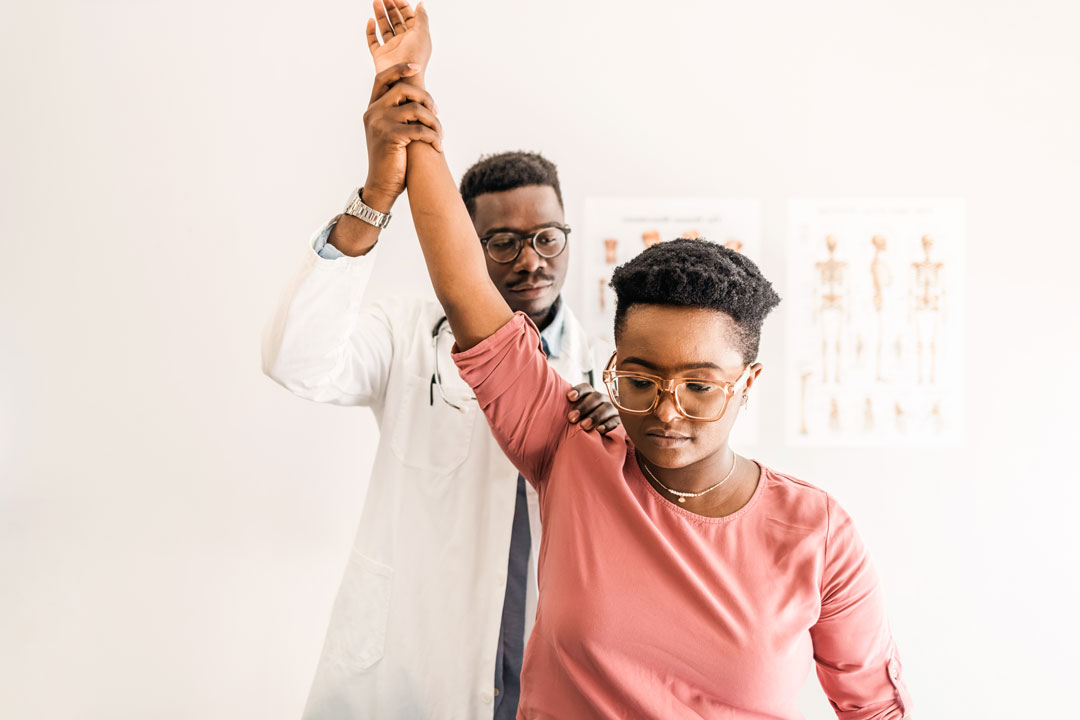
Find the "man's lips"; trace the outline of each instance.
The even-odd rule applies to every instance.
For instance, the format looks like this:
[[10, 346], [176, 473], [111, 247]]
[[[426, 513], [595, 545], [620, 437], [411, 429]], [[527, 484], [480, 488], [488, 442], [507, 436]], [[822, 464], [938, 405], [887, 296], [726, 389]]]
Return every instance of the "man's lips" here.
[[535, 299], [543, 295], [553, 284], [552, 282], [541, 282], [539, 283], [530, 283], [518, 285], [510, 288], [510, 291], [519, 297], [525, 299]]

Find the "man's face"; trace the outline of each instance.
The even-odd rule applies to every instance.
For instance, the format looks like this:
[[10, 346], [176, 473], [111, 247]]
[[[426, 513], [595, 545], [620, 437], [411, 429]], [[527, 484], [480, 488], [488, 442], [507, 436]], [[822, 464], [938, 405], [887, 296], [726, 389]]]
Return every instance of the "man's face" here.
[[[488, 274], [512, 310], [526, 313], [538, 326], [543, 327], [550, 319], [550, 309], [560, 293], [565, 279], [569, 257], [569, 248], [554, 258], [544, 258], [537, 254], [529, 243], [525, 243], [516, 259], [509, 263], [498, 263], [486, 256]], [[484, 237], [494, 232], [506, 231], [527, 234], [542, 226], [554, 223], [564, 223], [564, 213], [553, 188], [546, 185], [529, 185], [506, 191], [479, 195], [475, 199], [474, 225], [479, 236]]]

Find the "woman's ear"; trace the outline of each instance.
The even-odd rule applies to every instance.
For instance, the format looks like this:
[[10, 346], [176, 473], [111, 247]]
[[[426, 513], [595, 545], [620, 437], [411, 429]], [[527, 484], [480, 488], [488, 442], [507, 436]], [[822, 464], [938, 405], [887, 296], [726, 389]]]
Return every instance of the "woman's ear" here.
[[740, 405], [744, 408], [747, 406], [749, 398], [749, 392], [754, 383], [763, 370], [761, 363], [755, 363], [750, 366], [740, 400]]
[[748, 391], [753, 385], [759, 375], [761, 374], [763, 367], [761, 363], [755, 363], [750, 366], [750, 368], [745, 385], [745, 390]]

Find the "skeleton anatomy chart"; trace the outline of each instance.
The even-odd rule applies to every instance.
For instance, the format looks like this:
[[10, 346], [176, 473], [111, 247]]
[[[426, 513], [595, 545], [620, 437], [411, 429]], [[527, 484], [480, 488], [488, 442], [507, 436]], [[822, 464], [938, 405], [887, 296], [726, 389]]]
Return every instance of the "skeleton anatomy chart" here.
[[937, 200], [802, 200], [789, 203], [788, 274], [782, 292], [788, 320], [787, 434], [790, 443], [800, 445], [952, 445], [960, 442], [963, 428], [963, 301], [964, 219], [962, 202]]
[[[580, 305], [586, 330], [595, 338], [597, 347], [609, 348], [600, 361], [605, 364], [613, 348], [614, 293], [608, 286], [612, 272], [617, 266], [628, 261], [646, 248], [664, 241], [685, 237], [720, 243], [745, 254], [758, 263], [760, 243], [760, 207], [758, 201], [745, 199], [671, 198], [588, 198], [586, 202], [582, 245], [584, 249], [584, 302]], [[752, 401], [740, 418], [734, 432], [736, 441], [749, 444], [757, 440], [755, 405]]]

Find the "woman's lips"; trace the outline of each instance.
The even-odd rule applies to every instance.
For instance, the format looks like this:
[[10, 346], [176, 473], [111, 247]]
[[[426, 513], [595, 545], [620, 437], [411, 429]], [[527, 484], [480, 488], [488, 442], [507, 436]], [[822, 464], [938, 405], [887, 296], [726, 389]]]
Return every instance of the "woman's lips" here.
[[650, 432], [645, 435], [654, 446], [661, 448], [672, 448], [679, 447], [689, 442], [691, 438], [687, 436], [676, 434], [652, 433]]

